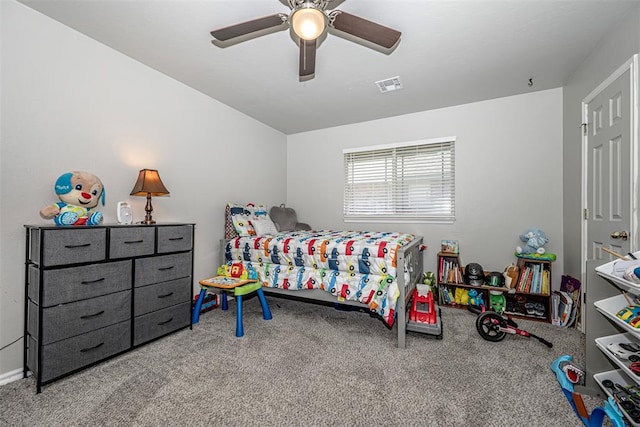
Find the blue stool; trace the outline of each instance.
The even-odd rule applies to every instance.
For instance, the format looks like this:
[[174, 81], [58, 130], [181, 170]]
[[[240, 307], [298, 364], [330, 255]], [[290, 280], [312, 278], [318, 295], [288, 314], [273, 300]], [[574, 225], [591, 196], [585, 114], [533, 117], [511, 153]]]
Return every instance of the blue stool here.
[[228, 310], [227, 293], [232, 291], [236, 301], [236, 337], [242, 337], [244, 334], [243, 319], [243, 312], [242, 308], [243, 296], [251, 293], [256, 292], [260, 301], [263, 313], [264, 320], [272, 320], [272, 315], [263, 292], [261, 282], [253, 282], [236, 286], [231, 288], [226, 285], [218, 285], [201, 281], [201, 290], [197, 301], [193, 309], [192, 316], [192, 323], [195, 324], [199, 322], [199, 317], [202, 304], [208, 288], [214, 287], [222, 290], [222, 310]]

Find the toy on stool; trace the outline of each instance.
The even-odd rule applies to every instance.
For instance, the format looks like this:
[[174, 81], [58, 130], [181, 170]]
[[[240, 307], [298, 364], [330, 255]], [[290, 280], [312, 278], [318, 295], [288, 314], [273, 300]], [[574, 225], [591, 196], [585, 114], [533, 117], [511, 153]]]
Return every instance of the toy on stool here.
[[251, 263], [248, 263], [246, 270], [241, 262], [235, 263], [229, 262], [217, 268], [217, 276], [224, 276], [236, 278], [243, 280], [252, 280], [254, 281], [259, 279], [259, 275]]
[[54, 189], [60, 201], [54, 204], [47, 206], [40, 210], [40, 216], [44, 219], [53, 219], [56, 225], [60, 226], [65, 225], [100, 225], [103, 221], [103, 213], [91, 210], [97, 206], [100, 201], [104, 207], [105, 201], [105, 196], [104, 187], [100, 179], [93, 174], [86, 172], [73, 171], [59, 176], [55, 184]]
[[432, 290], [426, 285], [422, 285], [418, 284], [416, 288], [413, 292], [412, 302], [410, 307], [409, 320], [415, 322], [433, 324], [437, 324], [437, 317], [435, 309], [435, 304]]

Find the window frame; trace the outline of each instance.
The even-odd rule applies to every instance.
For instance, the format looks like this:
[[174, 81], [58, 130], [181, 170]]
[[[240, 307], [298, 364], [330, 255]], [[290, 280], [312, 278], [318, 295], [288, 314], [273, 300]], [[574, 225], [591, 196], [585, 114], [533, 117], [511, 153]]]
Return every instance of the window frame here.
[[[452, 223], [456, 221], [455, 204], [455, 150], [456, 136], [446, 137], [354, 148], [343, 149], [343, 222], [362, 222], [411, 223]], [[449, 206], [442, 211], [434, 213], [425, 212], [419, 213], [402, 213], [401, 200], [406, 202], [411, 190], [403, 184], [398, 184], [398, 179], [403, 180], [407, 171], [398, 171], [407, 167], [403, 164], [398, 163], [408, 155], [402, 151], [416, 147], [429, 149], [433, 146], [447, 144], [445, 151], [440, 150], [440, 155], [435, 148], [434, 154], [442, 156], [443, 160], [441, 168], [443, 179], [437, 182], [441, 185], [445, 183], [448, 187], [442, 191], [448, 195], [442, 200]], [[386, 184], [391, 194], [380, 201], [386, 203], [393, 212], [389, 213], [360, 212], [350, 213], [354, 208], [348, 208], [348, 202], [355, 202], [351, 196], [353, 186], [357, 185], [350, 181], [349, 170], [353, 167], [354, 159], [349, 157], [363, 152], [361, 163], [366, 161], [364, 156], [371, 154], [373, 160], [376, 153], [382, 154], [380, 160], [391, 164], [392, 173], [382, 172], [387, 166], [381, 166], [380, 177], [383, 188]], [[430, 186], [426, 184], [422, 187], [418, 184], [419, 191], [428, 191]], [[438, 171], [437, 167], [430, 171], [433, 175]], [[427, 174], [422, 179], [432, 179]], [[429, 153], [424, 151], [425, 158]], [[414, 176], [414, 181], [420, 179]], [[385, 191], [378, 189], [374, 191]]]

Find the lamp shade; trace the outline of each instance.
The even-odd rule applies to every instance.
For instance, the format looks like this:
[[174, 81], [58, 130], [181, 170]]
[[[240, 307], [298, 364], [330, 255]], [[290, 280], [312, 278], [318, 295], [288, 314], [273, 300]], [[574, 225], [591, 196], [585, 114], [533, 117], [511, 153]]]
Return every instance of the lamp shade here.
[[139, 171], [138, 178], [130, 195], [135, 196], [145, 196], [149, 195], [154, 196], [165, 196], [170, 194], [164, 185], [157, 170], [145, 169]]
[[307, 40], [315, 40], [324, 32], [327, 24], [327, 18], [324, 12], [318, 9], [313, 2], [307, 2], [301, 7], [293, 11], [290, 19], [292, 27], [296, 35], [302, 39]]

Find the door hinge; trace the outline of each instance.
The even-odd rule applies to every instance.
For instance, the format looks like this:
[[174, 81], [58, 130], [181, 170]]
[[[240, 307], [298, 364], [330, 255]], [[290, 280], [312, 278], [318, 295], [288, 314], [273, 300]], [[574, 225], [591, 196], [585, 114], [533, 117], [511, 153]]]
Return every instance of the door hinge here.
[[589, 210], [588, 208], [584, 208], [583, 213], [584, 220], [588, 220], [589, 218]]

